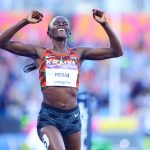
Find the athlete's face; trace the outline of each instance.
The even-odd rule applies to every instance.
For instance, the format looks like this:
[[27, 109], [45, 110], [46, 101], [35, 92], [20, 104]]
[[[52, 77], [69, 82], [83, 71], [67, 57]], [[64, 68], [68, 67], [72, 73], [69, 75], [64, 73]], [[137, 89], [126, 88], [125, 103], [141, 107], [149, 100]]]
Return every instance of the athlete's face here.
[[70, 31], [70, 27], [69, 22], [65, 17], [61, 16], [56, 16], [58, 17], [52, 18], [54, 19], [50, 22], [48, 30], [48, 35], [52, 38], [58, 40], [64, 40], [69, 37], [71, 33]]

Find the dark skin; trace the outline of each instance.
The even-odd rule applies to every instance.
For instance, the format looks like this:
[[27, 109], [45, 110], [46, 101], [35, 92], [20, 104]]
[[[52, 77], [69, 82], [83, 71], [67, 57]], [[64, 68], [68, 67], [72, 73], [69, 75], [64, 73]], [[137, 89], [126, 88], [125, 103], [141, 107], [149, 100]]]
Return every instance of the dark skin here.
[[[34, 24], [38, 23], [42, 20], [43, 16], [40, 12], [36, 11], [31, 11], [27, 17], [23, 19], [19, 22], [2, 33], [0, 37], [0, 48], [1, 48], [17, 55], [31, 57], [39, 68], [39, 62], [43, 55], [43, 53], [46, 48], [42, 46], [38, 45], [26, 44], [16, 41], [11, 41], [11, 38], [21, 29], [25, 26], [29, 24]], [[92, 10], [94, 20], [102, 26], [109, 38], [110, 43], [110, 47], [102, 48], [77, 47], [71, 49], [76, 49], [76, 53], [80, 61], [80, 65], [84, 60], [102, 60], [122, 56], [123, 52], [119, 41], [107, 22], [104, 12], [96, 9]], [[49, 87], [42, 89], [43, 97], [43, 102], [58, 108], [65, 109], [71, 109], [77, 105], [77, 89], [70, 87]], [[48, 35], [52, 41], [52, 49], [58, 53], [67, 53], [67, 39], [70, 34], [70, 29], [69, 22], [65, 17], [59, 16], [53, 19], [49, 25]], [[49, 150], [76, 150], [80, 150], [80, 141], [81, 143], [80, 136], [81, 136], [80, 132], [75, 133], [70, 135], [63, 138], [58, 129], [52, 126], [48, 126], [41, 129], [41, 133], [47, 135], [49, 139], [50, 143]], [[66, 31], [57, 31], [62, 28]]]

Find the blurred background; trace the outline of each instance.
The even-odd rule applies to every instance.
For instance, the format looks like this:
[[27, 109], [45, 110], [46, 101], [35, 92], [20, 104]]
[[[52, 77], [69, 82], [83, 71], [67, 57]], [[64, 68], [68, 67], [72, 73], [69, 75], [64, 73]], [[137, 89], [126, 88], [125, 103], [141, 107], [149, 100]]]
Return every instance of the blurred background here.
[[[91, 123], [91, 150], [150, 150], [150, 66], [150, 9], [149, 0], [122, 0], [118, 1], [110, 0], [62, 0], [64, 1], [56, 0], [1, 0], [0, 11], [0, 31], [1, 33], [9, 27], [13, 25], [23, 18], [26, 17], [30, 10], [36, 9], [42, 12], [44, 16], [43, 21], [38, 24], [26, 26], [15, 35], [13, 39], [26, 43], [39, 44], [48, 47], [52, 46], [47, 35], [47, 26], [52, 17], [56, 15], [63, 15], [69, 19], [71, 23], [72, 35], [68, 42], [70, 47], [80, 46], [99, 47], [104, 47], [109, 46], [109, 41], [107, 36], [101, 26], [94, 21], [92, 17], [92, 9], [95, 8], [105, 11], [110, 24], [112, 28], [117, 35], [121, 43], [124, 53], [123, 57], [100, 61], [85, 61], [81, 67], [81, 71], [79, 92], [87, 92], [95, 98], [89, 99], [92, 114]], [[42, 145], [37, 137], [36, 128], [36, 121], [42, 99], [39, 83], [38, 75], [38, 71], [34, 71], [30, 73], [23, 73], [23, 67], [33, 61], [28, 58], [15, 55], [0, 49], [0, 136], [0, 150], [43, 150]]]

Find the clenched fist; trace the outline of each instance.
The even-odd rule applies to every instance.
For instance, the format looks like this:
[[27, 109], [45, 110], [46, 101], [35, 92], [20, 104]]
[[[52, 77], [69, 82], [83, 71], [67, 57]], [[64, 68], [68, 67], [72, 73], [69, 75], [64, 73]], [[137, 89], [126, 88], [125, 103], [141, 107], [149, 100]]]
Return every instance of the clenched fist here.
[[107, 22], [106, 19], [106, 17], [104, 13], [105, 12], [95, 9], [92, 10], [93, 14], [93, 18], [99, 23], [102, 24]]
[[32, 24], [39, 23], [41, 20], [42, 22], [43, 14], [37, 11], [33, 10], [27, 15], [27, 17], [26, 18], [28, 22]]

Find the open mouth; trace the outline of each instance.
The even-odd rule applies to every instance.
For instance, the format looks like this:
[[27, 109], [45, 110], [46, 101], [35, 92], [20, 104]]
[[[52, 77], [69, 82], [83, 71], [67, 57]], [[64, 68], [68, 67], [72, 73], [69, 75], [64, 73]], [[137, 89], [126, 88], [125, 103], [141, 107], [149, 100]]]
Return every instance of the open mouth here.
[[64, 31], [65, 33], [65, 29], [61, 28], [57, 30], [60, 31]]

